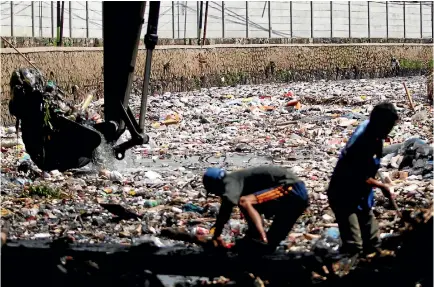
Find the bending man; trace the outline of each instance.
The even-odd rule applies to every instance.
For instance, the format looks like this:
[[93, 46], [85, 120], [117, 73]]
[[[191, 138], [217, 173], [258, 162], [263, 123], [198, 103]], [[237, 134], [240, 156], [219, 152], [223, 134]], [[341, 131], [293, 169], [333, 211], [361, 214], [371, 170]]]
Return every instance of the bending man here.
[[[294, 173], [289, 170], [275, 166], [260, 166], [229, 173], [217, 168], [208, 168], [203, 178], [204, 186], [207, 192], [221, 197], [222, 202], [215, 226], [213, 239], [222, 245], [222, 240], [220, 236], [226, 223], [230, 219], [233, 207], [238, 206], [246, 219], [248, 224], [248, 233], [245, 235], [268, 244], [270, 248], [275, 249], [279, 244], [286, 237], [298, 218], [305, 210], [308, 206], [308, 195], [304, 184]], [[274, 216], [273, 223], [267, 234], [265, 233], [261, 214], [268, 218]]]

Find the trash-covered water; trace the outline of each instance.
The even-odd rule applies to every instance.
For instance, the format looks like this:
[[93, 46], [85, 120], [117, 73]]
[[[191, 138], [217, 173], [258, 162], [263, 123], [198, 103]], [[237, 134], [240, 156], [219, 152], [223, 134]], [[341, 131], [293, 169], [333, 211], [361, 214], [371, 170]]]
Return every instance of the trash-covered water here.
[[199, 169], [205, 166], [218, 165], [233, 165], [241, 167], [245, 167], [261, 165], [271, 164], [272, 160], [270, 157], [254, 155], [255, 154], [228, 154], [222, 157], [210, 156], [196, 155], [185, 157], [174, 156], [169, 159], [163, 159], [141, 158], [131, 159], [131, 165], [129, 164], [125, 165], [125, 171], [128, 171], [128, 166], [135, 166], [132, 169], [143, 167], [158, 169], [163, 169], [183, 167], [190, 169]]
[[[161, 245], [171, 245], [173, 241], [159, 238], [160, 229], [168, 227], [183, 227], [193, 233], [206, 233], [214, 222], [220, 203], [214, 198], [205, 198], [201, 179], [204, 169], [210, 166], [222, 167], [229, 171], [252, 166], [272, 164], [288, 167], [304, 180], [309, 191], [311, 206], [299, 219], [282, 245], [295, 251], [308, 250], [321, 235], [330, 233], [329, 228], [335, 227], [334, 216], [328, 205], [326, 191], [329, 179], [341, 150], [356, 127], [367, 118], [374, 105], [382, 101], [391, 101], [397, 108], [401, 120], [386, 140], [386, 145], [401, 143], [415, 136], [432, 146], [433, 125], [432, 110], [423, 96], [426, 90], [424, 77], [338, 81], [212, 88], [197, 91], [149, 96], [146, 129], [150, 142], [127, 151], [125, 160], [117, 161], [107, 146], [101, 146], [96, 157], [99, 164], [62, 173], [55, 171], [44, 174], [44, 178], [38, 177], [36, 173], [19, 171], [18, 167], [29, 159], [22, 142], [16, 140], [13, 127], [2, 128], [1, 223], [9, 225], [9, 238], [56, 238], [67, 235], [74, 237], [77, 242], [101, 242], [130, 244], [144, 237], [158, 239]], [[426, 146], [416, 146], [417, 152], [407, 163], [409, 150], [403, 149], [383, 156], [381, 171], [393, 186], [399, 206], [404, 209], [429, 206], [433, 196], [432, 173], [432, 156]], [[377, 193], [375, 210], [383, 236], [396, 232], [395, 224], [391, 224], [395, 213], [386, 206], [384, 198]], [[226, 241], [232, 242], [244, 233], [246, 225], [236, 210], [222, 235]], [[116, 215], [101, 207], [100, 203], [119, 204], [140, 216], [136, 219], [115, 220]], [[405, 80], [415, 103], [415, 111], [410, 110], [402, 84]], [[129, 100], [134, 114], [138, 112], [140, 95], [136, 94]], [[88, 109], [98, 110], [99, 102], [93, 102]], [[129, 138], [126, 132], [121, 141]]]
[[266, 152], [246, 153], [229, 152], [224, 154], [214, 153], [207, 153], [183, 155], [169, 155], [163, 158], [150, 155], [141, 155], [141, 148], [136, 148], [134, 153], [130, 150], [126, 151], [124, 160], [118, 160], [114, 158], [111, 148], [108, 144], [104, 143], [98, 148], [97, 153], [94, 159], [94, 164], [90, 165], [90, 169], [97, 169], [96, 165], [121, 172], [133, 172], [143, 168], [152, 168], [156, 170], [164, 170], [182, 167], [189, 169], [202, 169], [212, 165], [225, 166], [223, 165], [232, 166], [247, 167], [254, 166], [272, 164], [273, 160], [272, 156], [266, 154]]

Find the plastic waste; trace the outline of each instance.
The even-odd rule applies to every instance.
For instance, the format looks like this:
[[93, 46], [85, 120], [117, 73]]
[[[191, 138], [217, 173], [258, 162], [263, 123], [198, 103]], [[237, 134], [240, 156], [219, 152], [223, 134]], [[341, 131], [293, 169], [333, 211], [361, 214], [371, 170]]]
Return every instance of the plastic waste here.
[[182, 209], [176, 207], [172, 207], [171, 210], [176, 213], [182, 213], [183, 212]]
[[179, 114], [175, 112], [173, 112], [164, 116], [160, 119], [160, 123], [164, 125], [170, 125], [179, 123], [181, 120], [181, 118]]
[[318, 240], [317, 239], [313, 245], [312, 250], [317, 254], [323, 257], [326, 256], [331, 256], [336, 255], [339, 253], [340, 241], [339, 234], [339, 230], [336, 228], [330, 228], [323, 232], [321, 236]]
[[197, 226], [199, 227], [194, 227], [192, 231], [193, 234], [200, 235], [207, 235], [209, 234], [209, 230], [205, 228], [201, 227]]
[[0, 144], [2, 148], [9, 148], [14, 147], [19, 145], [23, 145], [23, 143], [21, 139], [17, 140], [16, 138], [12, 139], [2, 139]]
[[110, 173], [109, 179], [112, 181], [119, 181], [119, 182], [123, 181], [123, 177], [120, 172], [116, 171], [114, 171]]
[[7, 134], [16, 134], [16, 128], [14, 127], [8, 127], [6, 131]]
[[331, 222], [335, 219], [333, 217], [327, 214], [324, 214], [322, 217], [323, 220], [327, 222]]
[[188, 203], [183, 206], [183, 211], [186, 212], [192, 212], [203, 213], [203, 208], [199, 206], [197, 206], [191, 203]]
[[23, 81], [29, 85], [30, 87], [34, 87], [36, 83], [36, 79], [34, 74], [29, 71], [29, 69], [22, 69], [22, 74], [24, 78]]
[[29, 161], [31, 159], [29, 154], [25, 153], [24, 153], [20, 156], [19, 163], [21, 163], [25, 161]]
[[161, 175], [156, 172], [152, 171], [148, 171], [143, 175], [147, 178], [151, 180], [161, 179]]
[[216, 216], [218, 213], [220, 208], [220, 204], [218, 203], [212, 203], [208, 205], [208, 213], [212, 216]]
[[294, 95], [295, 94], [291, 91], [289, 91], [283, 95], [285, 96], [283, 97], [293, 97]]
[[157, 247], [164, 247], [168, 245], [164, 243], [166, 242], [162, 240], [161, 239], [151, 235], [145, 235], [136, 240], [136, 242], [137, 244], [144, 243], [146, 242], [154, 244]]
[[48, 92], [54, 92], [56, 89], [56, 85], [54, 81], [50, 80], [48, 80], [46, 84], [45, 89]]
[[[396, 97], [396, 89], [402, 90], [402, 79], [389, 78], [370, 80], [291, 82], [286, 84], [254, 85], [212, 88], [180, 93], [150, 94], [147, 114], [150, 120], [145, 122], [150, 143], [130, 149], [122, 162], [106, 156], [99, 167], [92, 165], [51, 175], [37, 171], [33, 177], [27, 172], [17, 174], [17, 162], [27, 151], [24, 145], [5, 148], [3, 143], [16, 139], [16, 133], [8, 133], [8, 127], [4, 127], [1, 134], [2, 156], [2, 207], [12, 212], [25, 214], [23, 221], [18, 217], [12, 222], [11, 233], [16, 238], [33, 239], [34, 234], [47, 233], [47, 225], [53, 237], [61, 236], [65, 233], [79, 241], [95, 243], [104, 242], [130, 244], [139, 240], [143, 233], [158, 236], [165, 227], [177, 227], [192, 231], [194, 226], [210, 230], [221, 207], [218, 198], [211, 196], [206, 197], [201, 179], [205, 168], [212, 166], [225, 168], [229, 172], [247, 167], [272, 164], [289, 167], [303, 179], [309, 192], [311, 204], [307, 212], [297, 221], [283, 245], [289, 250], [306, 251], [321, 243], [325, 248], [338, 249], [339, 243], [338, 232], [330, 234], [335, 224], [332, 216], [323, 218], [324, 214], [330, 215], [326, 190], [341, 150], [355, 129], [355, 125], [340, 126], [355, 121], [360, 122], [367, 118], [374, 105], [381, 100], [396, 103], [400, 119], [383, 150], [397, 148], [382, 158], [381, 171], [388, 173], [395, 188], [399, 205], [413, 208], [428, 206], [434, 191], [432, 184], [432, 154], [429, 147], [432, 139], [432, 121], [428, 118], [417, 122], [411, 121], [414, 114], [406, 105], [399, 107], [403, 98]], [[235, 208], [231, 220], [225, 227], [222, 236], [228, 243], [245, 235], [247, 225], [239, 210]], [[44, 201], [37, 197], [26, 197], [22, 190], [34, 184], [41, 185], [50, 184], [62, 190], [61, 196]], [[396, 226], [386, 225], [389, 211], [378, 196], [375, 208], [382, 233], [396, 230]], [[103, 114], [102, 101], [92, 101], [82, 116], [87, 121], [94, 121]], [[134, 114], [138, 115], [141, 87], [134, 81], [129, 104]], [[99, 203], [121, 205], [128, 215], [119, 217], [110, 210], [100, 207]], [[406, 80], [410, 91], [420, 89], [420, 79], [413, 77]], [[163, 124], [174, 112], [183, 120], [176, 124]], [[80, 110], [86, 97], [84, 93], [74, 99], [78, 105], [73, 108]], [[391, 158], [404, 156], [398, 168], [391, 167]], [[414, 101], [428, 112], [428, 106], [414, 93]], [[285, 105], [296, 98], [303, 106], [299, 109]], [[75, 114], [63, 111], [64, 105], [56, 106], [60, 114], [70, 116]], [[122, 176], [122, 180], [112, 180], [113, 170]], [[38, 206], [31, 214], [23, 211]], [[130, 136], [127, 132], [120, 140], [127, 140]], [[264, 228], [268, 230], [270, 222], [265, 220]], [[421, 141], [406, 141], [417, 136]], [[22, 178], [21, 182], [13, 182], [15, 178]], [[62, 155], [69, 154], [68, 150], [62, 150]], [[101, 167], [107, 170], [98, 174]]]
[[338, 240], [339, 239], [340, 235], [339, 229], [335, 227], [331, 227], [326, 230], [326, 236], [335, 240]]
[[300, 103], [299, 102], [299, 101], [295, 99], [293, 100], [289, 100], [291, 101], [287, 102], [286, 106], [289, 106], [287, 107], [291, 106], [295, 106]]
[[159, 201], [155, 200], [147, 200], [144, 202], [144, 206], [149, 208], [151, 207], [155, 207], [159, 205], [160, 204]]
[[230, 220], [229, 224], [230, 228], [231, 231], [234, 236], [238, 236], [242, 234], [242, 232], [247, 228], [238, 220]]
[[48, 233], [37, 233], [39, 234], [35, 234], [34, 237], [36, 239], [48, 238], [52, 236]]
[[24, 186], [24, 185], [32, 183], [33, 182], [29, 179], [24, 178], [20, 177], [13, 179], [13, 181], [12, 182], [19, 185]]

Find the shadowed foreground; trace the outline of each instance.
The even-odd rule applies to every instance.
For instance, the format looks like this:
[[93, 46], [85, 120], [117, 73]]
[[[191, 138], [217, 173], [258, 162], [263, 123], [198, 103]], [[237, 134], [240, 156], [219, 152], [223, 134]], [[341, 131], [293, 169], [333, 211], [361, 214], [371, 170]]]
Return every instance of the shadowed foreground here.
[[[228, 286], [253, 286], [253, 279], [246, 273], [251, 273], [269, 282], [269, 286], [354, 286], [414, 286], [417, 282], [425, 286], [432, 286], [433, 270], [432, 258], [433, 250], [433, 224], [432, 209], [419, 212], [416, 216], [404, 218], [406, 225], [402, 233], [383, 242], [383, 247], [395, 251], [396, 256], [379, 257], [374, 259], [361, 261], [354, 270], [345, 276], [331, 276], [325, 281], [312, 280], [312, 271], [320, 273], [321, 267], [332, 261], [327, 262], [327, 256], [322, 256], [318, 253], [284, 253], [252, 258], [251, 252], [241, 256], [234, 252], [206, 248], [206, 242], [200, 247], [168, 247], [160, 248], [151, 243], [146, 243], [136, 246], [108, 245], [84, 245], [72, 243], [65, 239], [54, 242], [44, 241], [7, 241], [2, 248], [2, 286], [27, 286], [35, 284], [49, 286], [164, 286], [154, 274], [212, 277], [225, 276], [232, 280]], [[185, 235], [179, 239], [191, 242], [191, 238]]]

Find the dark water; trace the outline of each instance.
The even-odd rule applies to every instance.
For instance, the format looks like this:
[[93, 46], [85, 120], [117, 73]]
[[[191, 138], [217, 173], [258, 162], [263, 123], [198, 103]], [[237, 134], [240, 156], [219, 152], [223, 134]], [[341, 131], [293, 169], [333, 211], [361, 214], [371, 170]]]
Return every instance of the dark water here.
[[150, 158], [145, 158], [133, 159], [133, 162], [141, 166], [146, 167], [153, 167], [151, 168], [160, 167], [172, 167], [179, 167], [192, 168], [211, 165], [221, 165], [226, 164], [232, 166], [244, 167], [257, 165], [268, 164], [272, 163], [272, 158], [270, 157], [257, 155], [253, 154], [248, 154], [235, 153], [231, 154], [228, 154], [225, 156], [218, 157], [214, 156], [209, 156], [195, 155], [187, 157], [175, 157], [175, 156], [168, 158], [155, 160], [155, 162]]

